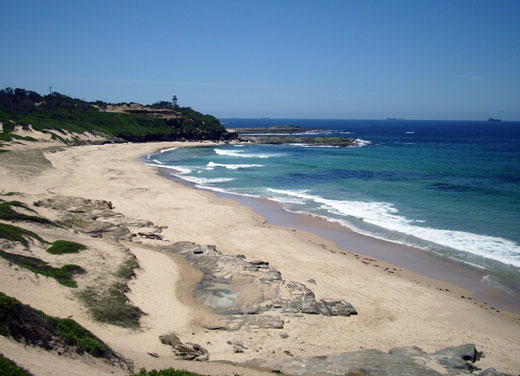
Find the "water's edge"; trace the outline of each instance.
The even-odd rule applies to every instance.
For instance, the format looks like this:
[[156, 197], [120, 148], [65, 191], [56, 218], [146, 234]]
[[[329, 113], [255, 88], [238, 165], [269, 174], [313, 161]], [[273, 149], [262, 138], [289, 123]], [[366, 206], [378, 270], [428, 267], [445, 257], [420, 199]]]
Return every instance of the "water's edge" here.
[[509, 295], [498, 289], [484, 286], [481, 282], [487, 273], [470, 266], [453, 260], [442, 259], [432, 254], [417, 248], [378, 239], [355, 232], [337, 223], [333, 223], [313, 216], [285, 211], [282, 204], [266, 199], [251, 197], [199, 188], [193, 183], [172, 175], [170, 170], [157, 166], [159, 175], [191, 188], [214, 194], [218, 197], [230, 199], [250, 208], [272, 225], [302, 230], [312, 233], [335, 243], [338, 248], [381, 260], [423, 276], [454, 285], [470, 291], [474, 300], [485, 303], [490, 307], [494, 307], [514, 313], [520, 314], [520, 301], [518, 297]]

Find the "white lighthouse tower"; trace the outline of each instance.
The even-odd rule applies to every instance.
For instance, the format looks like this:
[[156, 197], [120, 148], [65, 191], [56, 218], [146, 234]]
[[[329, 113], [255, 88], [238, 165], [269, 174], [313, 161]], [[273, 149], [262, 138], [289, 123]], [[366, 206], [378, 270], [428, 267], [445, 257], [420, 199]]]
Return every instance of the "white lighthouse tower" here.
[[173, 94], [172, 103], [173, 101], [173, 106], [176, 107], [177, 105], [177, 98], [176, 94]]

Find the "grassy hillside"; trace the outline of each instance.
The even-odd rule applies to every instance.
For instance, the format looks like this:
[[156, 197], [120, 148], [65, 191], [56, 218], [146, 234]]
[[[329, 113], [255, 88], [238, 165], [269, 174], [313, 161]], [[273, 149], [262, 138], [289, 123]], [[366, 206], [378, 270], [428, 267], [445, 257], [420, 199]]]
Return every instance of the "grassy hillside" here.
[[[137, 142], [156, 141], [167, 141], [183, 139], [199, 140], [208, 139], [212, 140], [229, 138], [230, 136], [216, 118], [210, 115], [204, 115], [187, 107], [174, 107], [168, 102], [159, 102], [151, 106], [140, 106], [145, 109], [135, 113], [113, 112], [105, 111], [110, 104], [101, 101], [93, 102], [88, 102], [73, 98], [57, 93], [42, 96], [33, 91], [8, 88], [0, 91], [0, 120], [3, 124], [3, 131], [0, 135], [0, 141], [9, 141], [21, 137], [16, 135], [10, 134], [16, 125], [31, 125], [36, 130], [42, 131], [53, 130], [60, 131], [64, 130], [77, 133], [92, 132], [98, 132], [111, 136], [117, 140]], [[166, 110], [158, 115], [156, 109]]]

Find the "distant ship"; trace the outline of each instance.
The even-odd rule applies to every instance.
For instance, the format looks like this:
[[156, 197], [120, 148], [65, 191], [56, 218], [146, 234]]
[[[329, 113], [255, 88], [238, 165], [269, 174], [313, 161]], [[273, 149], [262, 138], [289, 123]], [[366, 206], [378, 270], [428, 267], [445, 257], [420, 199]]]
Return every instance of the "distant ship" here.
[[501, 119], [497, 119], [490, 117], [488, 119], [489, 122], [500, 122], [503, 120]]
[[402, 118], [397, 118], [391, 117], [387, 117], [386, 120], [389, 121], [403, 121], [406, 119]]

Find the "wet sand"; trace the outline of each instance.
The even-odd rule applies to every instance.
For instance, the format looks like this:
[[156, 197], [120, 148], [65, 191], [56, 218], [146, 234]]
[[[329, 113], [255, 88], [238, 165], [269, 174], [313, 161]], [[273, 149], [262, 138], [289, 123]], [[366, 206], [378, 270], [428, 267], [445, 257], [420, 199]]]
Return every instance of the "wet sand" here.
[[[473, 299], [488, 306], [520, 314], [520, 299], [516, 296], [510, 295], [499, 289], [483, 285], [482, 278], [487, 275], [485, 271], [457, 261], [444, 258], [420, 249], [375, 238], [358, 233], [342, 225], [314, 216], [291, 212], [284, 209], [282, 204], [271, 200], [244, 196], [221, 192], [211, 191], [218, 196], [236, 201], [242, 205], [250, 207], [271, 225], [306, 231], [320, 236], [331, 241], [340, 249], [377, 259], [437, 281], [445, 282], [453, 288], [456, 286], [468, 291]], [[195, 184], [178, 178], [172, 175], [170, 170], [161, 169], [160, 175], [174, 180], [194, 189], [198, 189]], [[442, 285], [445, 290], [451, 287]]]

